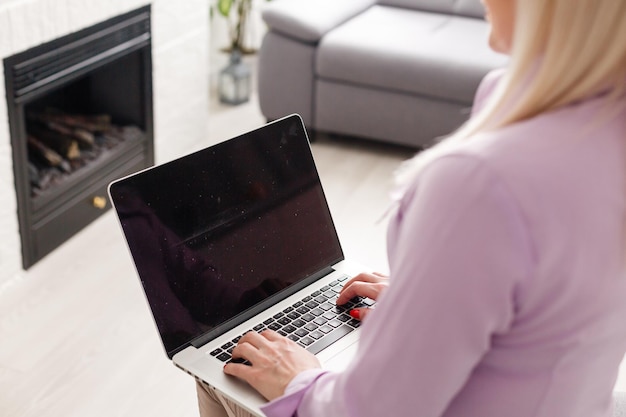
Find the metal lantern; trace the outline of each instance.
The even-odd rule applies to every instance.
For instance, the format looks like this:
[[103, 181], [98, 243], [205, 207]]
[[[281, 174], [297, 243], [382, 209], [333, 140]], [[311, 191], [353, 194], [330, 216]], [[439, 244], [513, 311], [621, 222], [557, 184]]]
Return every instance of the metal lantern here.
[[248, 101], [250, 96], [250, 84], [251, 72], [248, 66], [242, 62], [240, 51], [235, 49], [231, 52], [229, 64], [219, 73], [219, 93], [221, 102], [234, 105], [243, 103]]

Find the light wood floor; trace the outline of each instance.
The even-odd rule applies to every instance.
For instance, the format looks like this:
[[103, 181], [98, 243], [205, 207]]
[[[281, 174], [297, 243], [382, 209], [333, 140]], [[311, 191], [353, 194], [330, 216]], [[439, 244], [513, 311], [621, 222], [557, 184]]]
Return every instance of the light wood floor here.
[[[147, 416], [154, 417], [197, 417], [194, 383], [191, 378], [174, 367], [165, 357], [114, 215], [109, 212], [32, 268], [19, 280], [6, 287], [0, 295], [0, 417], [116, 417]], [[312, 147], [333, 215], [347, 256], [383, 272], [387, 269], [385, 253], [385, 222], [376, 223], [387, 207], [391, 175], [401, 162], [412, 155], [413, 151], [366, 142], [320, 138]], [[255, 101], [233, 109], [213, 106], [207, 142], [195, 144], [198, 149], [261, 125], [263, 121]], [[626, 382], [623, 377], [617, 386], [626, 391]], [[180, 149], [181, 154], [196, 149]]]
[[[174, 367], [164, 354], [114, 215], [110, 211], [35, 266], [6, 288], [0, 295], [0, 417], [30, 417], [197, 416], [194, 384], [191, 378]], [[386, 209], [391, 175], [401, 161], [412, 155], [413, 151], [363, 142], [321, 138], [312, 146], [329, 203], [347, 256], [371, 266], [373, 270], [386, 271], [385, 248], [385, 223], [376, 223]], [[260, 126], [264, 121], [254, 101], [246, 105], [231, 108], [216, 106], [212, 109], [207, 142], [195, 144], [197, 149]], [[180, 149], [181, 154], [196, 149]]]

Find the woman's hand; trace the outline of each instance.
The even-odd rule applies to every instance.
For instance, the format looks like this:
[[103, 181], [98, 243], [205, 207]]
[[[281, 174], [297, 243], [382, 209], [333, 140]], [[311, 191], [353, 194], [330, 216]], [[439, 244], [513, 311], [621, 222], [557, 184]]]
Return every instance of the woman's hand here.
[[270, 330], [266, 330], [261, 333], [251, 332], [246, 333], [239, 341], [232, 353], [233, 358], [242, 358], [248, 360], [252, 365], [247, 365], [236, 363], [227, 363], [224, 368], [225, 373], [242, 379], [247, 382], [269, 401], [283, 395], [287, 386], [296, 375], [303, 371], [322, 367], [315, 356], [294, 342]]
[[[361, 273], [350, 280], [345, 284], [340, 293], [336, 302], [337, 305], [342, 305], [346, 303], [352, 298], [356, 296], [366, 297], [376, 301], [380, 295], [388, 286], [389, 277], [384, 274], [375, 272], [373, 273]], [[350, 311], [351, 316], [358, 319], [363, 320], [370, 310], [369, 308], [357, 308]]]

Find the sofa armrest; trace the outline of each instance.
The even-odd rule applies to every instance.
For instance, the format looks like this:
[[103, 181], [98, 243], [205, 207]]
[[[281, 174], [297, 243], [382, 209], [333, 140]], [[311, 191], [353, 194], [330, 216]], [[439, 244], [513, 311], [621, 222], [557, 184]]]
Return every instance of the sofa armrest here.
[[270, 29], [302, 41], [310, 43], [317, 43], [326, 33], [375, 4], [376, 0], [275, 0], [264, 6], [262, 13], [263, 19]]

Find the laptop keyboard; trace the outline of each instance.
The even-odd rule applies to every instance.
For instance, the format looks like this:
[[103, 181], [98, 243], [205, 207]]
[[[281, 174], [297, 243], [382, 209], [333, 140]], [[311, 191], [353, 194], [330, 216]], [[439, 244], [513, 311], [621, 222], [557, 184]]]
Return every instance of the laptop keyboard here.
[[[251, 331], [260, 332], [267, 329], [273, 330], [299, 344], [314, 354], [319, 352], [360, 326], [361, 322], [351, 317], [348, 312], [353, 308], [368, 307], [373, 306], [375, 301], [357, 296], [344, 305], [338, 306], [335, 303], [342, 286], [351, 277], [344, 275], [329, 284], [315, 291], [244, 333]], [[209, 354], [223, 362], [231, 361], [231, 354], [241, 336], [237, 336]]]

